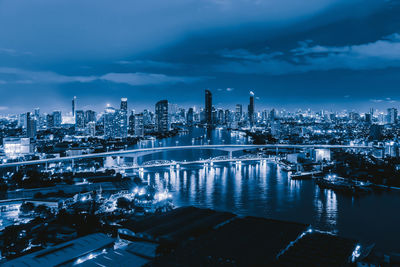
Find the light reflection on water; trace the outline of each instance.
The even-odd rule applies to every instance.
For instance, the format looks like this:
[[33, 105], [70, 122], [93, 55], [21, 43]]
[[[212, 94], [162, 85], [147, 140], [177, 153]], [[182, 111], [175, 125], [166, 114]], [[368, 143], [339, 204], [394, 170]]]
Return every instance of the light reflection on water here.
[[[371, 205], [378, 205], [393, 204], [388, 199], [396, 200], [400, 204], [400, 193], [392, 192], [374, 193], [370, 195], [356, 198], [349, 196], [337, 194], [329, 190], [320, 190], [314, 181], [294, 181], [274, 163], [253, 162], [239, 165], [233, 164], [218, 164], [213, 167], [193, 166], [182, 167], [178, 170], [166, 168], [149, 170], [145, 175], [150, 184], [154, 184], [163, 189], [167, 189], [173, 194], [173, 201], [176, 206], [183, 206], [192, 205], [205, 208], [228, 211], [244, 216], [250, 215], [305, 223], [310, 224], [321, 230], [337, 233], [348, 237], [366, 241], [373, 241], [384, 248], [396, 250], [397, 240], [400, 236], [397, 229], [400, 222], [398, 214], [385, 213], [380, 218], [371, 213]], [[360, 215], [363, 220], [359, 220]]]
[[[400, 192], [379, 192], [360, 197], [354, 197], [337, 194], [328, 190], [320, 190], [313, 181], [292, 181], [280, 167], [275, 164], [258, 162], [249, 164], [236, 165], [235, 163], [227, 164], [218, 164], [213, 167], [193, 166], [183, 166], [178, 170], [172, 170], [168, 168], [146, 170], [142, 177], [162, 188], [166, 188], [172, 192], [174, 204], [178, 206], [194, 205], [200, 207], [229, 211], [243, 216], [250, 215], [311, 224], [316, 228], [359, 240], [375, 242], [378, 247], [399, 252], [398, 243], [400, 239], [400, 214], [397, 210], [400, 202]], [[239, 133], [216, 130], [210, 131], [199, 128], [190, 129], [188, 134], [165, 139], [160, 142], [149, 141], [141, 143], [140, 147], [165, 146], [173, 146], [177, 145], [207, 144], [209, 139], [211, 144], [245, 144], [249, 142], [247, 138]], [[226, 155], [226, 152], [207, 150], [186, 150], [181, 152], [166, 152], [145, 156], [139, 159], [139, 163], [150, 160], [167, 159], [178, 161], [205, 159], [222, 155]]]

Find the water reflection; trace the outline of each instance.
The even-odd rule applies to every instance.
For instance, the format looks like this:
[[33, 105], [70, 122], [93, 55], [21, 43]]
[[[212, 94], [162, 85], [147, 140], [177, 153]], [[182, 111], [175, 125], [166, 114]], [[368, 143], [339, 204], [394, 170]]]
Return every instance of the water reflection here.
[[[166, 168], [145, 170], [140, 177], [145, 177], [149, 182], [158, 186], [162, 189], [168, 189], [173, 195], [173, 201], [176, 206], [194, 205], [200, 207], [229, 211], [244, 216], [250, 215], [306, 223], [324, 231], [336, 232], [344, 236], [361, 240], [375, 242], [378, 247], [397, 250], [398, 242], [400, 235], [398, 228], [400, 221], [400, 215], [392, 210], [397, 210], [400, 199], [400, 194], [396, 192], [383, 192], [357, 198], [336, 194], [329, 190], [320, 190], [313, 181], [292, 181], [280, 167], [271, 162], [234, 163], [227, 164], [216, 164], [212, 166], [195, 165], [183, 166], [179, 169], [172, 169]], [[244, 144], [249, 141], [242, 135], [238, 133], [223, 131], [207, 131], [203, 129], [193, 129], [189, 134], [165, 139], [160, 144], [153, 141], [145, 142], [140, 146], [174, 146], [179, 139], [179, 145], [202, 144], [218, 144], [223, 143]], [[188, 150], [180, 152], [165, 152], [144, 157], [142, 161], [158, 159], [185, 160], [196, 160], [200, 158], [208, 158], [226, 154], [225, 152], [206, 150]]]

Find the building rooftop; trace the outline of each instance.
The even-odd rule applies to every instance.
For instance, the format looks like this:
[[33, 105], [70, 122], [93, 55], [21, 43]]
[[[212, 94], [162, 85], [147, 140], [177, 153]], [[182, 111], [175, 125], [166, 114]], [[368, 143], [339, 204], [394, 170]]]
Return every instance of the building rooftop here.
[[107, 252], [84, 262], [75, 266], [80, 267], [97, 267], [112, 266], [116, 266], [127, 267], [125, 266], [134, 267], [139, 267], [147, 264], [150, 260], [140, 257], [129, 252], [121, 249], [113, 250]]
[[5, 262], [3, 266], [8, 267], [31, 266], [53, 266], [67, 263], [94, 251], [110, 246], [114, 243], [114, 239], [107, 236], [107, 235], [101, 233], [97, 233], [82, 237], [41, 250], [15, 259]]

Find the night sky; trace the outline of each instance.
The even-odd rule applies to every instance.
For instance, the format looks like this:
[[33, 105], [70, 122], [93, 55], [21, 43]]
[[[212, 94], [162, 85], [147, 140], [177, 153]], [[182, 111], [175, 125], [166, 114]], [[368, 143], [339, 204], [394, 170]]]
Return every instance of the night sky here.
[[0, 114], [25, 112], [37, 107], [46, 112], [55, 110], [70, 111], [72, 96], [77, 95], [79, 109], [103, 110], [107, 102], [117, 107], [121, 97], [128, 97], [129, 109], [140, 111], [144, 108], [154, 109], [155, 102], [162, 99], [184, 106], [204, 106], [204, 89], [210, 89], [214, 94], [213, 104], [219, 107], [232, 108], [237, 103], [247, 105], [250, 90], [256, 93], [256, 109], [269, 108], [287, 109], [308, 108], [338, 111], [343, 109], [365, 111], [372, 107], [377, 108], [400, 107], [400, 0], [306, 0], [145, 0], [0, 0]]

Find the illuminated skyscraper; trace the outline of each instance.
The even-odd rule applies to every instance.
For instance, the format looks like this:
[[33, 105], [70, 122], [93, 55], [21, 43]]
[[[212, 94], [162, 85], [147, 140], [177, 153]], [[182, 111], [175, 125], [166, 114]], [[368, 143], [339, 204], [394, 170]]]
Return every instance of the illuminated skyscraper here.
[[37, 126], [35, 117], [29, 112], [27, 112], [26, 115], [26, 136], [29, 138], [35, 139], [36, 137]]
[[137, 136], [143, 136], [144, 134], [144, 126], [143, 117], [143, 113], [139, 113], [141, 114], [136, 114], [134, 117], [135, 122], [134, 123], [135, 128], [134, 130], [134, 134]]
[[96, 122], [96, 112], [92, 110], [86, 110], [85, 113], [85, 124], [89, 123], [90, 122]]
[[115, 109], [111, 107], [107, 107], [103, 116], [104, 122], [103, 121], [104, 127], [104, 137], [107, 138], [113, 138], [116, 136], [115, 131], [116, 130], [115, 119], [116, 110]]
[[205, 121], [208, 125], [212, 125], [212, 95], [211, 91], [207, 90], [205, 90]]
[[189, 108], [189, 110], [188, 110], [186, 118], [188, 120], [186, 120], [188, 125], [193, 125], [194, 119], [194, 112], [193, 108]]
[[235, 121], [240, 121], [242, 117], [242, 105], [240, 104], [236, 104], [235, 115]]
[[75, 122], [75, 126], [79, 129], [84, 129], [85, 127], [85, 114], [83, 110], [77, 110], [76, 113]]
[[128, 133], [132, 135], [136, 134], [135, 133], [135, 115], [133, 110], [132, 110], [130, 115], [128, 119]]
[[111, 107], [107, 107], [105, 111], [103, 119], [104, 119], [104, 134], [105, 138], [125, 138], [127, 135], [127, 119], [126, 112], [122, 110], [117, 110]]
[[76, 105], [76, 96], [74, 96], [72, 100], [72, 116], [75, 117], [75, 111], [77, 106]]
[[396, 124], [398, 121], [398, 112], [396, 108], [391, 108], [387, 109], [387, 122], [390, 124]]
[[53, 116], [54, 124], [53, 126], [56, 127], [61, 127], [62, 122], [62, 118], [61, 111], [54, 111], [52, 115]]
[[248, 117], [250, 125], [251, 126], [253, 126], [255, 117], [254, 114], [254, 94], [251, 90], [250, 93], [250, 99], [248, 107]]
[[126, 113], [128, 110], [128, 101], [127, 103], [128, 99], [126, 98], [121, 98], [121, 100], [120, 109], [125, 111]]
[[168, 101], [166, 100], [162, 100], [158, 102], [157, 102], [155, 107], [156, 113], [156, 123], [157, 131], [161, 133], [166, 132], [169, 130], [169, 120], [168, 105]]

